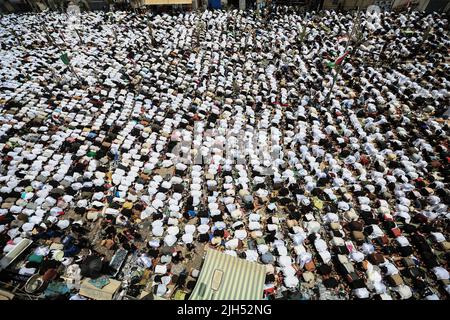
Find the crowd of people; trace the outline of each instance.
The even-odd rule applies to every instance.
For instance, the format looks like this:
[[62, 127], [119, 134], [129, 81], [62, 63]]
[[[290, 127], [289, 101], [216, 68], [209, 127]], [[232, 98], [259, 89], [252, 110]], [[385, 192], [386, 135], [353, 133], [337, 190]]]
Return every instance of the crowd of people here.
[[[190, 265], [208, 246], [267, 267], [264, 291], [265, 298], [316, 299], [447, 299], [450, 292], [449, 271], [449, 126], [441, 117], [449, 107], [448, 19], [438, 13], [426, 14], [418, 12], [368, 14], [364, 12], [340, 13], [327, 11], [299, 13], [288, 8], [277, 7], [269, 11], [223, 11], [187, 12], [176, 15], [129, 12], [88, 12], [73, 16], [54, 12], [2, 16], [0, 32], [0, 152], [0, 250], [6, 255], [25, 237], [35, 242], [30, 256], [16, 265], [19, 275], [42, 275], [52, 290], [46, 290], [43, 296], [83, 299], [78, 286], [67, 281], [71, 276], [78, 284], [84, 276], [95, 279], [109, 274], [106, 266], [116, 250], [125, 249], [133, 258], [132, 276], [123, 272], [117, 275], [128, 295], [139, 297], [143, 291], [170, 298], [174, 285], [190, 293], [201, 266]], [[96, 259], [101, 259], [100, 267], [85, 266]]]

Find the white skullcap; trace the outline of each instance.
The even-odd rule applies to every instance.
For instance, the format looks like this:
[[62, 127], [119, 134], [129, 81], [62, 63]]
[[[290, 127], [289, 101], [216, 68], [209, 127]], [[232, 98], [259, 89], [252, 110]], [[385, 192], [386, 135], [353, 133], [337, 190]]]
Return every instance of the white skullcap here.
[[167, 246], [171, 246], [175, 244], [177, 240], [177, 238], [173, 235], [169, 235], [171, 234], [164, 236], [164, 242]]

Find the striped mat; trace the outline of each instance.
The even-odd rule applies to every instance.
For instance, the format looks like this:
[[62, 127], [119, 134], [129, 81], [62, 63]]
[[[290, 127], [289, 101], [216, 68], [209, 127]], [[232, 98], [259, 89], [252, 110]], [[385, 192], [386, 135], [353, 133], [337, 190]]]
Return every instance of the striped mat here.
[[263, 289], [265, 278], [265, 266], [261, 264], [234, 257], [210, 248], [208, 248], [201, 272], [195, 287], [189, 299], [192, 300], [259, 300], [263, 298]]

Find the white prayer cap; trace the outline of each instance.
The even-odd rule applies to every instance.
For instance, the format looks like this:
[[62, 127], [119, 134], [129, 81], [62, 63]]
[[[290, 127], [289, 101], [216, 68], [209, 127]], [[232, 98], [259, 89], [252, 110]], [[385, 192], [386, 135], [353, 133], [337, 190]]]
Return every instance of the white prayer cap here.
[[172, 226], [168, 228], [167, 231], [169, 235], [174, 235], [174, 236], [178, 234], [179, 232], [179, 228], [175, 226]]
[[195, 227], [195, 226], [191, 224], [188, 224], [184, 226], [184, 231], [185, 233], [189, 233], [193, 234], [194, 233], [196, 228]]
[[244, 230], [236, 230], [235, 233], [235, 238], [239, 239], [240, 240], [244, 240], [247, 236], [247, 232]]
[[182, 194], [176, 192], [172, 194], [172, 198], [178, 201], [180, 201], [182, 198]]
[[161, 200], [157, 199], [156, 199], [152, 202], [152, 206], [156, 209], [160, 208], [164, 206], [164, 204]]
[[161, 183], [161, 187], [162, 187], [166, 189], [170, 189], [172, 184], [170, 183], [172, 182], [164, 181]]
[[175, 244], [177, 240], [177, 238], [173, 235], [172, 235], [169, 234], [164, 237], [164, 242], [167, 246], [171, 246]]
[[163, 227], [158, 225], [154, 225], [152, 229], [152, 231], [153, 235], [158, 237], [162, 236], [164, 232], [164, 228]]
[[238, 243], [239, 243], [237, 238], [235, 238], [230, 240], [225, 243], [226, 248], [231, 249], [236, 249], [238, 245]]
[[185, 233], [187, 234], [183, 234], [182, 238], [183, 242], [188, 244], [193, 242], [193, 238], [192, 233]]
[[289, 288], [293, 288], [297, 287], [297, 286], [299, 282], [298, 278], [294, 276], [289, 276], [284, 278], [284, 285]]
[[23, 223], [21, 227], [23, 231], [28, 232], [32, 230], [34, 228], [35, 224], [36, 223], [29, 222]]
[[157, 239], [152, 239], [151, 241], [150, 239], [148, 243], [150, 247], [156, 248], [160, 246], [160, 241]]
[[226, 224], [225, 222], [221, 221], [216, 221], [214, 225], [216, 229], [221, 230], [225, 229], [227, 225]]
[[197, 229], [200, 234], [204, 234], [208, 232], [209, 230], [209, 226], [205, 224], [203, 224], [199, 226], [198, 225]]
[[165, 274], [167, 271], [167, 266], [165, 265], [161, 265], [159, 264], [155, 266], [155, 273], [158, 274]]

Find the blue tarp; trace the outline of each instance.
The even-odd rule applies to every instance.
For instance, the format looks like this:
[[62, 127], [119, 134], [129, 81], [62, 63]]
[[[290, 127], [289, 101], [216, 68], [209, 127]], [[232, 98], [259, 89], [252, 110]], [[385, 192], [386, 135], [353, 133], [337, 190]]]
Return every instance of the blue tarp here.
[[189, 216], [194, 217], [197, 215], [196, 211], [192, 210], [189, 210], [188, 213]]
[[51, 282], [48, 286], [44, 292], [44, 293], [46, 297], [50, 297], [54, 296], [63, 295], [69, 292], [70, 291], [66, 284], [63, 282]]
[[208, 4], [209, 8], [214, 9], [219, 9], [223, 8], [221, 6], [221, 0], [208, 0]]

